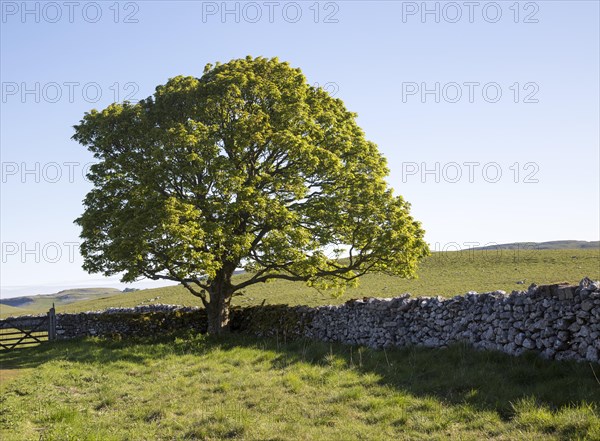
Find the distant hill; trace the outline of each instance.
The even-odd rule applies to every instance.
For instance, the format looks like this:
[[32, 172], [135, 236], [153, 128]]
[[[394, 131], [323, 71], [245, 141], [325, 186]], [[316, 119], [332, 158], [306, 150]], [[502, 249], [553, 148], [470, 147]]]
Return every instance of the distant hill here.
[[13, 315], [16, 316], [20, 315], [24, 313], [23, 309], [3, 304], [0, 304], [0, 316], [4, 317], [5, 316]]
[[64, 305], [80, 301], [110, 297], [116, 295], [123, 293], [116, 288], [84, 288], [80, 289], [74, 289], [64, 290], [54, 294], [49, 294], [25, 296], [4, 299], [0, 299], [1, 315], [11, 311], [5, 307], [21, 308], [29, 311], [34, 310], [46, 310], [50, 308], [54, 302], [55, 306]]
[[558, 241], [538, 242], [519, 242], [504, 244], [493, 245], [482, 247], [476, 247], [475, 250], [496, 250], [500, 249], [504, 250], [525, 249], [550, 250], [582, 249], [600, 249], [600, 241], [589, 241], [567, 240], [562, 240]]

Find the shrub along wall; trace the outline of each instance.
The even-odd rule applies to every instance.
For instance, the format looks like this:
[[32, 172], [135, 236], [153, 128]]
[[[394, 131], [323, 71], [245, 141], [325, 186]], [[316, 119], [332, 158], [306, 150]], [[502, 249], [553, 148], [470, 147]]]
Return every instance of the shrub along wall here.
[[[262, 336], [278, 336], [282, 338], [304, 338], [368, 346], [376, 348], [413, 345], [433, 347], [443, 347], [456, 342], [467, 342], [476, 348], [498, 350], [515, 356], [529, 350], [539, 352], [544, 358], [599, 361], [600, 345], [600, 283], [585, 278], [576, 286], [560, 285], [532, 286], [526, 291], [514, 291], [510, 296], [501, 291], [479, 294], [471, 293], [449, 299], [438, 297], [425, 297], [411, 298], [408, 294], [390, 299], [370, 298], [350, 301], [342, 305], [317, 307], [277, 305], [234, 308], [231, 315], [231, 330]], [[105, 311], [74, 314], [57, 314], [57, 337], [62, 339], [93, 335], [103, 336], [118, 335], [148, 336], [163, 332], [190, 330], [205, 332], [207, 327], [206, 316], [203, 309], [170, 305], [149, 305], [133, 308], [112, 308]]]

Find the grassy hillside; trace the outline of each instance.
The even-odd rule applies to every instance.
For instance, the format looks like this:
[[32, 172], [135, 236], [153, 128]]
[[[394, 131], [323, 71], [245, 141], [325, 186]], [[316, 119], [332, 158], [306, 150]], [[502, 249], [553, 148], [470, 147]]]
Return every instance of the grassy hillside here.
[[0, 317], [14, 315], [12, 316], [20, 315], [28, 313], [28, 312], [20, 308], [15, 307], [2, 304], [0, 304]]
[[54, 305], [58, 308], [64, 305], [85, 301], [94, 301], [122, 294], [120, 290], [113, 288], [82, 288], [80, 289], [74, 289], [64, 290], [54, 294], [23, 296], [4, 299], [0, 299], [0, 317], [16, 312], [8, 308], [15, 308], [22, 313], [31, 314], [45, 312]]
[[[542, 284], [560, 282], [576, 283], [585, 275], [596, 280], [600, 279], [600, 250], [522, 250], [488, 250], [436, 253], [422, 262], [416, 280], [408, 280], [382, 275], [370, 275], [361, 279], [359, 288], [349, 289], [341, 298], [334, 298], [328, 293], [321, 293], [300, 283], [280, 281], [252, 286], [245, 291], [245, 295], [234, 299], [235, 305], [255, 305], [264, 302], [268, 304], [296, 304], [315, 305], [343, 303], [349, 299], [368, 296], [391, 297], [409, 292], [415, 296], [433, 296], [438, 295], [449, 297], [471, 291], [483, 292], [501, 289], [510, 292], [517, 289], [525, 289], [532, 283]], [[128, 293], [113, 293], [71, 303], [56, 303], [57, 312], [75, 312], [104, 309], [110, 307], [130, 307], [142, 304], [161, 303], [201, 306], [200, 300], [192, 296], [181, 286], [142, 290]], [[44, 312], [51, 304], [39, 302], [37, 311]], [[234, 275], [234, 280], [245, 280], [249, 274]], [[2, 311], [0, 317], [10, 315]]]
[[491, 249], [514, 250], [519, 249], [523, 250], [526, 249], [533, 250], [531, 249], [540, 250], [564, 250], [568, 249], [572, 250], [577, 249], [596, 249], [600, 248], [600, 241], [587, 241], [565, 240], [559, 241], [537, 242], [520, 242], [494, 245], [485, 247], [474, 248], [477, 249]]
[[570, 362], [548, 362], [531, 355], [515, 358], [495, 352], [477, 352], [460, 345], [445, 349], [410, 349], [381, 351], [339, 345], [300, 341], [284, 343], [280, 340], [256, 339], [236, 335], [217, 339], [203, 336], [178, 338], [166, 337], [160, 340], [115, 341], [92, 339], [64, 342], [0, 354], [0, 362], [5, 372], [20, 368], [28, 369], [0, 385], [0, 437], [3, 441], [80, 439], [85, 440], [334, 440], [513, 440], [600, 439], [600, 385], [594, 377], [593, 368], [600, 376], [600, 366]]
[[[510, 292], [516, 289], [525, 289], [532, 283], [542, 284], [566, 281], [577, 284], [582, 277], [587, 276], [596, 280], [600, 279], [600, 250], [543, 250], [522, 252], [508, 251], [480, 251], [435, 253], [422, 263], [416, 281], [381, 275], [370, 275], [362, 278], [358, 288], [350, 289], [341, 298], [334, 298], [327, 293], [320, 293], [300, 283], [280, 281], [252, 286], [245, 291], [246, 295], [234, 298], [234, 305], [259, 305], [264, 300], [266, 304], [300, 304], [313, 305], [342, 303], [351, 298], [360, 298], [365, 296], [392, 297], [407, 292], [417, 295], [440, 295], [448, 297], [465, 293], [472, 290], [482, 292], [500, 289]], [[200, 301], [180, 286], [145, 290], [61, 306], [58, 312], [72, 312], [102, 309], [113, 306], [126, 307], [152, 303], [164, 303], [200, 306]], [[248, 274], [235, 275], [235, 280], [244, 280]], [[517, 285], [518, 280], [525, 283]]]

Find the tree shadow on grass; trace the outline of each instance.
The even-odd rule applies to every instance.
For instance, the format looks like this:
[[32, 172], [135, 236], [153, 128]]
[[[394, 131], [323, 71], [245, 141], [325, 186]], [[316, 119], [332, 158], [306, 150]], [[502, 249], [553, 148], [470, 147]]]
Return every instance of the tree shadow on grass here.
[[468, 405], [476, 409], [497, 412], [504, 420], [514, 417], [513, 405], [522, 399], [533, 399], [541, 406], [556, 410], [582, 404], [590, 406], [600, 418], [600, 365], [583, 362], [545, 360], [532, 352], [516, 357], [495, 351], [481, 351], [464, 344], [457, 344], [441, 349], [414, 347], [379, 350], [339, 344], [300, 340], [283, 342], [279, 339], [254, 339], [246, 337], [222, 340], [214, 340], [209, 344], [219, 344], [222, 349], [247, 346], [276, 351], [277, 355], [271, 362], [274, 369], [284, 369], [299, 363], [306, 363], [353, 369], [361, 374], [375, 374], [379, 379], [378, 383], [420, 397], [433, 397], [452, 405]]
[[[173, 336], [167, 336], [159, 339], [135, 339], [117, 340], [106, 338], [87, 338], [59, 341], [45, 342], [37, 346], [18, 348], [0, 351], [0, 369], [6, 370], [35, 368], [47, 362], [61, 360], [83, 363], [109, 363], [119, 361], [124, 361], [136, 363], [144, 363], [164, 352], [161, 345], [157, 347], [155, 343], [173, 341]], [[143, 345], [139, 351], [132, 351], [138, 345]], [[148, 348], [157, 348], [154, 351]]]
[[176, 354], [209, 354], [213, 351], [234, 351], [244, 347], [275, 352], [270, 363], [273, 369], [286, 369], [302, 363], [354, 370], [360, 374], [375, 374], [379, 384], [391, 387], [418, 397], [432, 397], [453, 405], [468, 405], [474, 409], [497, 412], [504, 420], [514, 416], [513, 404], [521, 399], [532, 398], [540, 405], [556, 410], [584, 403], [591, 406], [597, 414], [600, 407], [600, 368], [598, 364], [543, 360], [533, 353], [513, 357], [499, 352], [475, 350], [464, 344], [457, 344], [443, 350], [413, 347], [376, 350], [360, 347], [303, 340], [285, 341], [275, 338], [260, 338], [237, 334], [218, 337], [173, 334], [152, 338], [139, 338], [118, 340], [91, 338], [46, 343], [36, 347], [0, 352], [0, 369], [15, 369], [34, 368], [53, 360], [62, 360], [81, 363], [104, 364], [122, 361], [145, 364], [164, 356]]

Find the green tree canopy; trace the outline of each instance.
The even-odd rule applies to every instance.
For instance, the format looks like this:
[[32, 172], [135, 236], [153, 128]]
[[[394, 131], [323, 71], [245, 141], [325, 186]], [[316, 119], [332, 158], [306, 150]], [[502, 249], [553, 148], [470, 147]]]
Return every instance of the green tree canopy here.
[[[85, 212], [75, 221], [82, 229], [84, 269], [109, 275], [122, 274], [122, 281], [129, 282], [141, 277], [179, 281], [203, 302], [209, 315], [209, 332], [218, 333], [227, 327], [230, 298], [249, 285], [275, 279], [303, 281], [315, 287], [342, 289], [366, 273], [381, 272], [407, 277], [414, 275], [418, 260], [428, 253], [421, 226], [409, 215], [409, 204], [400, 196], [395, 196], [385, 181], [388, 171], [385, 160], [356, 123], [356, 115], [322, 89], [308, 84], [301, 71], [278, 59], [248, 58], [207, 66], [201, 78], [179, 76], [156, 88], [155, 94], [135, 104], [126, 102], [86, 113], [72, 137], [91, 151], [98, 162], [90, 168], [89, 178], [94, 186], [84, 199]], [[235, 284], [231, 276], [236, 268], [243, 268], [252, 273], [245, 281]]]

